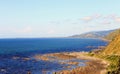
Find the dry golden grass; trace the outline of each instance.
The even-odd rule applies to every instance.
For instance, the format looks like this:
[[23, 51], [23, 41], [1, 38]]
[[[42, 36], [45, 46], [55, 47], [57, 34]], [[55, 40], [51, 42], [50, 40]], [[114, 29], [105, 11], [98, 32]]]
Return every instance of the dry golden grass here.
[[113, 41], [109, 43], [109, 44], [103, 52], [105, 55], [111, 55], [115, 54], [116, 55], [120, 55], [120, 35], [118, 35]]

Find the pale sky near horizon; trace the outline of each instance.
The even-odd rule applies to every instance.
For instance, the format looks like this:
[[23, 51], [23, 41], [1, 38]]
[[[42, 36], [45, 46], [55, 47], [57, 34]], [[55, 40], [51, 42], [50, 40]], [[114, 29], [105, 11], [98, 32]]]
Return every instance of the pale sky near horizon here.
[[120, 28], [120, 0], [0, 0], [0, 38], [12, 38], [31, 37], [61, 37], [70, 36], [75, 34], [79, 34], [91, 31], [108, 30], [113, 29]]

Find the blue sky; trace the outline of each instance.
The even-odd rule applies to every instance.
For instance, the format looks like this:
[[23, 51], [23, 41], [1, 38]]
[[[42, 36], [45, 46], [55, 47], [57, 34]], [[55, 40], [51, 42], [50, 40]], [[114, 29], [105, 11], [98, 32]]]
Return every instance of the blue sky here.
[[12, 38], [31, 37], [62, 37], [69, 36], [75, 34], [80, 34], [86, 32], [92, 31], [107, 30], [113, 29], [120, 28], [120, 0], [77, 0], [0, 0], [0, 38]]

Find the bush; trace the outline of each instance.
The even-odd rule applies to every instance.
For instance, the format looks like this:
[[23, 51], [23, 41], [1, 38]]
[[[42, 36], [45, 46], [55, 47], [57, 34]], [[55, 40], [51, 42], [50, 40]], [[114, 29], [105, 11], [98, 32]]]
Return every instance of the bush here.
[[112, 55], [111, 56], [107, 56], [109, 57], [105, 58], [111, 62], [109, 66], [108, 65], [108, 70], [107, 74], [120, 74], [120, 56]]

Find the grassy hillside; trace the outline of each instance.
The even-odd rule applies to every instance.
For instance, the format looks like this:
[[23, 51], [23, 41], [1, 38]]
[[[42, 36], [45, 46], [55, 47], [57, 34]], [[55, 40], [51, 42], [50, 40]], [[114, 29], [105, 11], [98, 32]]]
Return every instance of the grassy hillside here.
[[115, 37], [113, 41], [111, 41], [104, 51], [104, 54], [115, 54], [120, 55], [120, 35], [117, 35], [116, 39]]
[[[108, 74], [120, 74], [120, 34], [118, 34], [119, 32], [120, 30], [116, 30], [114, 33], [113, 31], [114, 35], [113, 33], [114, 36], [113, 36], [114, 40], [113, 38], [112, 40], [103, 52], [104, 54], [105, 55], [107, 56], [105, 58], [109, 61], [110, 61], [110, 64], [108, 68]], [[114, 38], [115, 35], [117, 37]], [[115, 32], [116, 32], [118, 33], [116, 34]]]
[[[110, 34], [113, 34], [111, 38], [114, 38], [112, 40], [108, 45], [99, 56], [103, 59], [104, 59], [110, 62], [110, 65], [108, 67], [108, 73], [106, 74], [120, 74], [120, 34], [118, 34], [120, 30], [117, 30], [112, 33]], [[117, 37], [114, 37], [115, 36]], [[97, 56], [98, 56], [98, 55], [97, 54]]]
[[105, 60], [109, 62], [109, 65], [107, 69], [107, 74], [120, 74], [120, 34], [117, 34], [115, 38], [107, 45], [109, 46], [105, 46], [107, 47], [103, 50], [98, 52], [100, 52], [101, 53], [96, 53], [90, 52], [89, 55], [92, 56], [100, 58]]
[[116, 29], [118, 30], [114, 30], [114, 31], [110, 33], [106, 36], [104, 38], [111, 41], [119, 34], [120, 34], [120, 29]]

